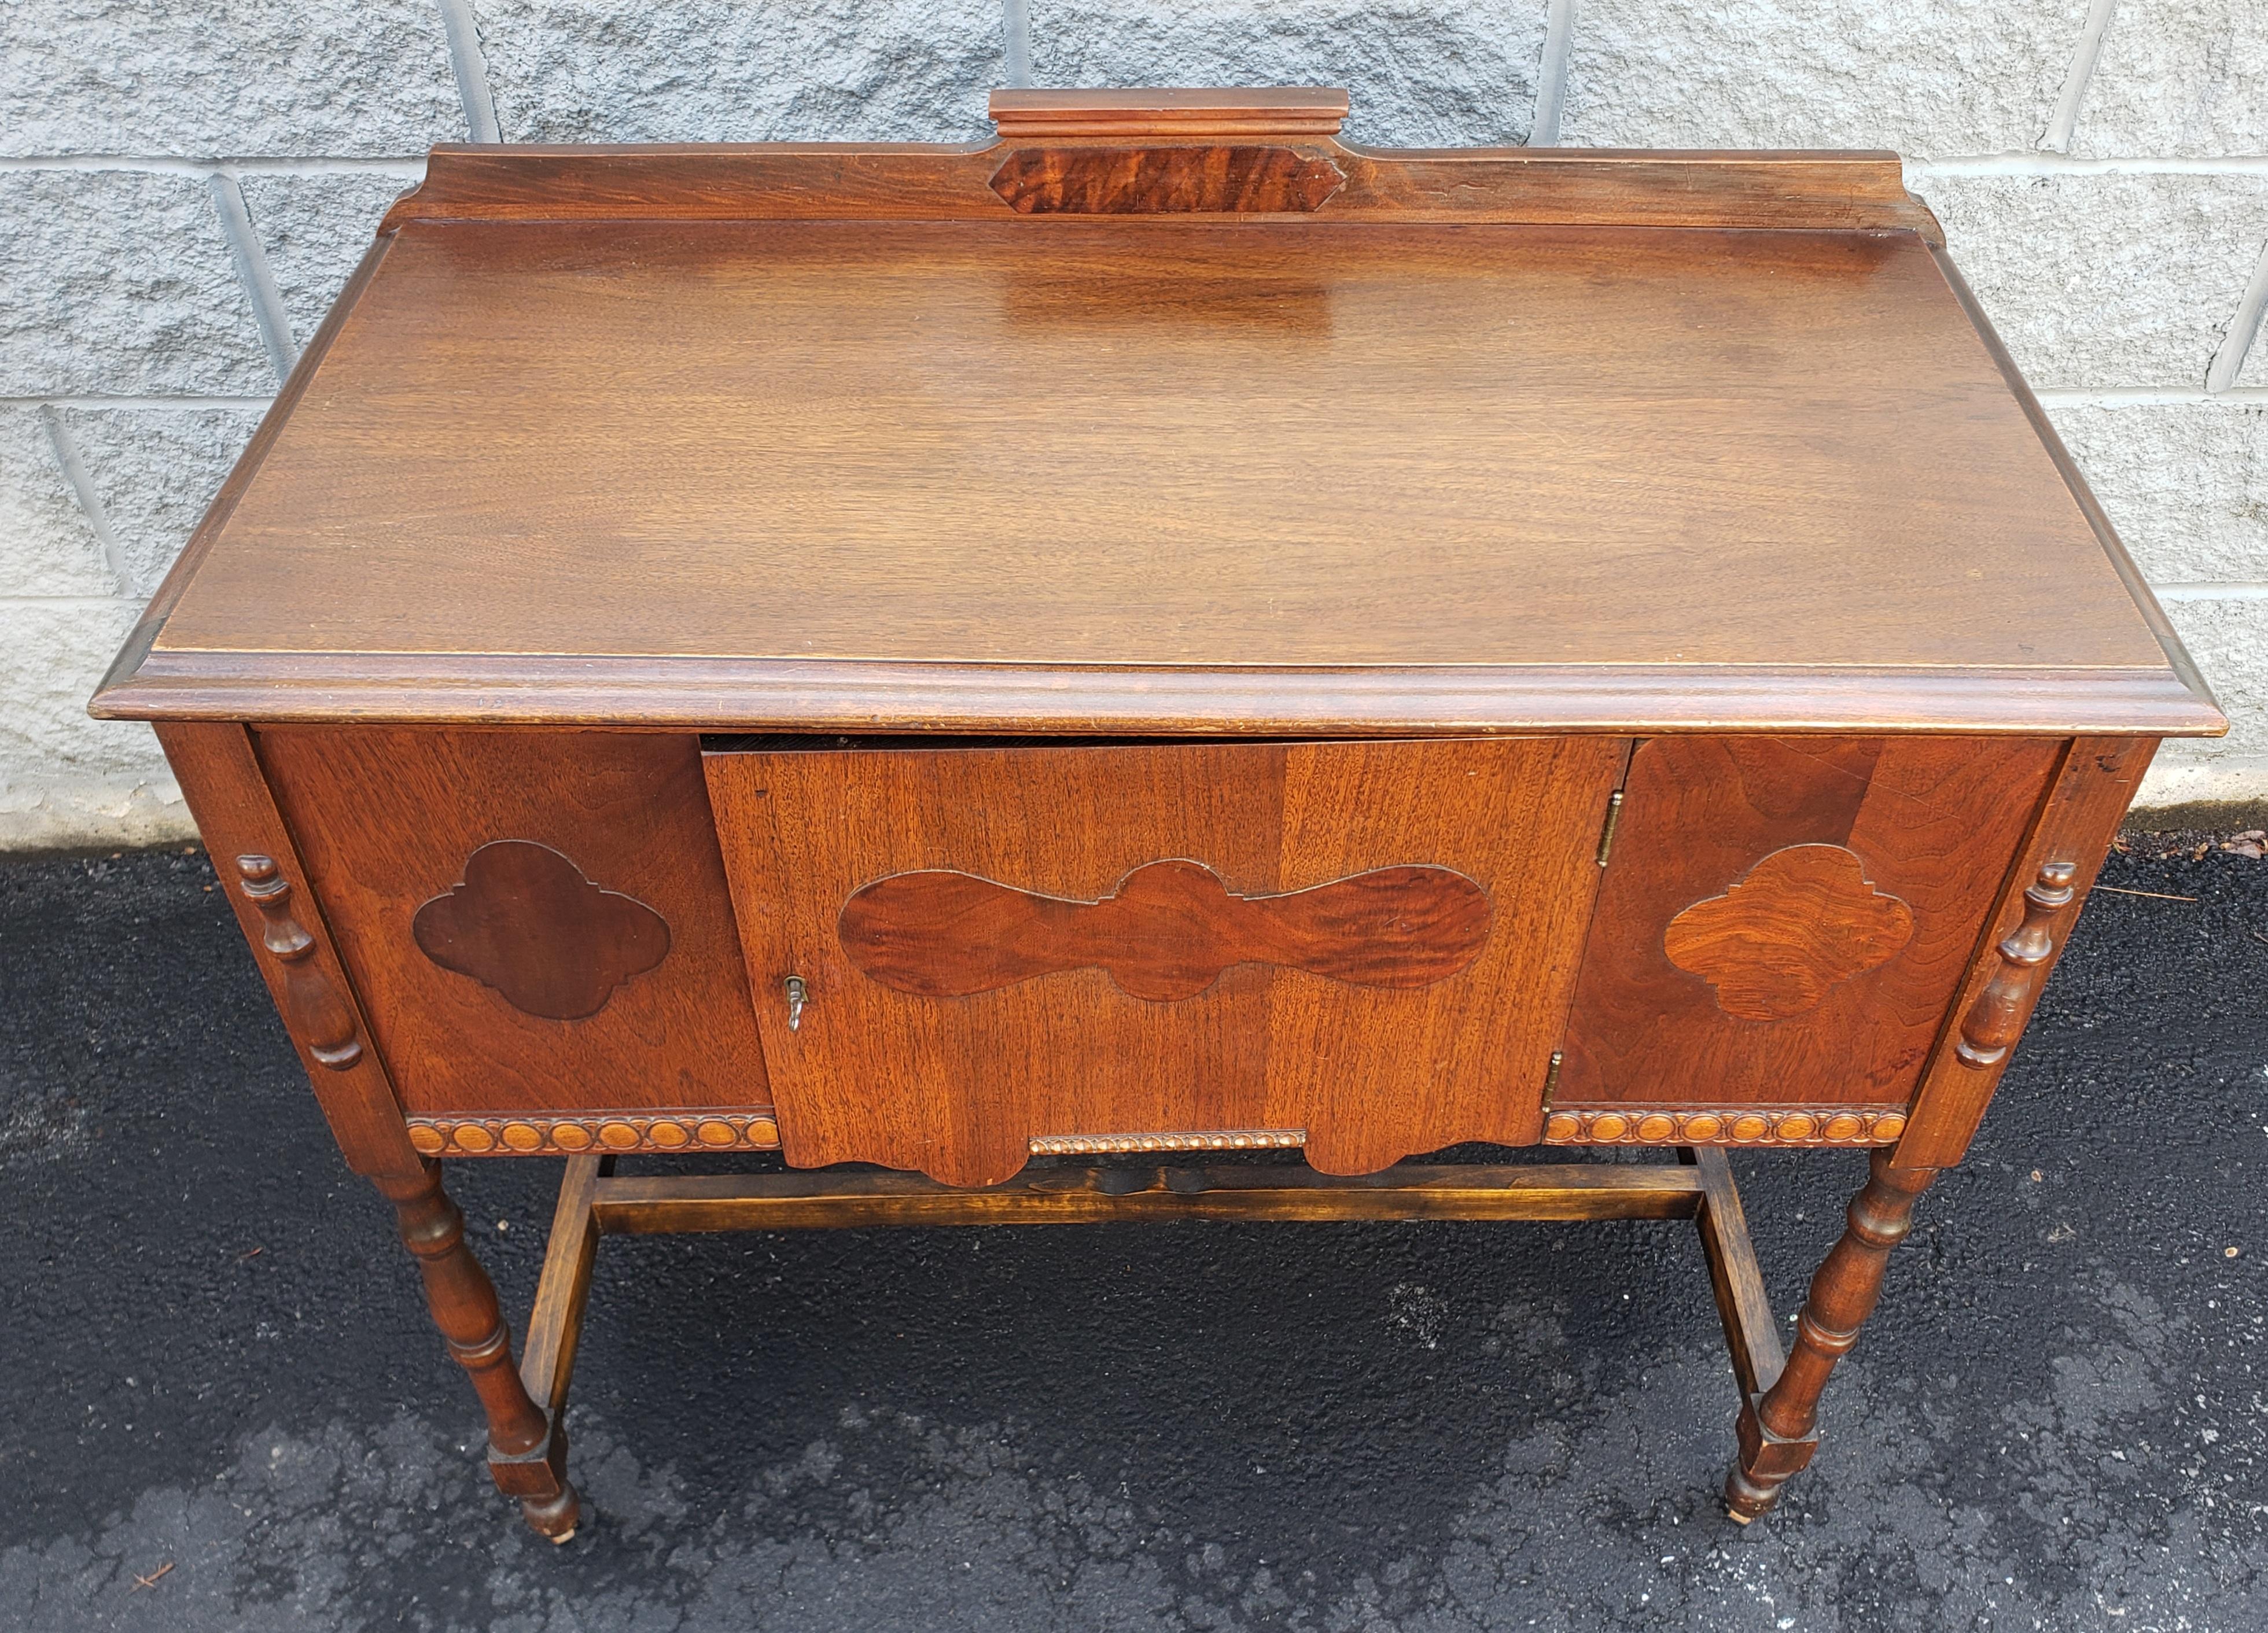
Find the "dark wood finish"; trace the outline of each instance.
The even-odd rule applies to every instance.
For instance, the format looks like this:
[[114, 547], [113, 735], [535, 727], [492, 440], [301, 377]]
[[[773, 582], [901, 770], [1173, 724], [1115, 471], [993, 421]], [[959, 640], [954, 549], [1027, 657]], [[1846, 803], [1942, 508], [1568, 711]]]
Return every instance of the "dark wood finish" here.
[[307, 874], [261, 770], [248, 732], [236, 724], [160, 724], [158, 736], [245, 935], [346, 1161], [357, 1173], [407, 1177], [422, 1172], [384, 1061], [359, 1041], [370, 1035], [319, 905], [307, 888]]
[[291, 903], [292, 887], [275, 858], [258, 853], [236, 857], [238, 891], [253, 903], [263, 921], [260, 945], [279, 967], [283, 982], [282, 1011], [288, 1028], [319, 1065], [332, 1070], [350, 1070], [364, 1058], [358, 1023], [342, 988], [313, 963], [317, 942], [298, 921]]
[[1703, 1183], [1701, 1205], [1695, 1215], [1729, 1353], [1744, 1401], [1776, 1383], [1785, 1365], [1785, 1355], [1745, 1220], [1745, 1213], [1724, 1151], [1705, 1147], [1685, 1151]]
[[[1949, 1167], [1962, 1159], [2036, 1001], [2079, 917], [2079, 911], [2156, 748], [2153, 739], [2083, 738], [2070, 742], [2014, 865], [2009, 869], [1960, 989], [1946, 1011], [1946, 1020], [1914, 1098], [1912, 1114], [1896, 1151], [1898, 1164], [1913, 1169]], [[2018, 941], [2021, 960], [2012, 965], [1998, 949], [2022, 935], [2025, 921], [2046, 911], [2046, 921], [2036, 927], [2051, 943], [2043, 957], [2034, 958], [2033, 937]], [[2048, 892], [2072, 891], [2075, 901], [2069, 906], [2036, 903], [2029, 894], [2046, 882]], [[1981, 1049], [1965, 1035], [1980, 1019], [1987, 1029]], [[1997, 984], [1999, 989], [1983, 1017], [1977, 1011]]]
[[462, 881], [422, 906], [412, 917], [412, 938], [432, 962], [488, 985], [525, 1013], [556, 1020], [584, 1019], [603, 1009], [617, 987], [659, 966], [670, 951], [667, 921], [636, 898], [606, 889], [584, 876], [573, 861], [549, 846], [511, 838], [485, 842], [466, 859]]
[[564, 1417], [600, 1233], [592, 1206], [603, 1174], [611, 1171], [611, 1159], [589, 1155], [566, 1160], [519, 1369], [525, 1393], [545, 1412], [551, 1432], [564, 1454]]
[[[1986, 908], [2060, 751], [2048, 739], [1726, 738], [1650, 739], [1633, 757], [1614, 849], [1588, 935], [1553, 1109], [1735, 1105], [1898, 1105], [1911, 1096], [1952, 995], [1974, 954]], [[1672, 925], [1696, 903], [1721, 896], [1769, 858], [1790, 846], [1837, 846], [1855, 855], [1874, 892], [1896, 898], [1910, 916], [1911, 932], [1889, 959], [1823, 989], [1810, 1006], [1767, 1020], [1727, 1013], [1711, 983], [1675, 963], [1666, 944]], [[1849, 906], [1821, 896], [1810, 964], [1849, 953]], [[1793, 922], [1774, 926], [1783, 945], [1800, 927]]]
[[[296, 415], [156, 643], [157, 653], [547, 653], [600, 665], [615, 655], [1177, 666], [1609, 664], [2010, 667], [2160, 670], [2166, 659], [1926, 248], [1903, 235], [1333, 224], [1324, 221], [1032, 218], [983, 224], [659, 224], [626, 244], [618, 222], [405, 226], [330, 355], [331, 388]], [[356, 545], [359, 593], [340, 597], [312, 537], [334, 537], [380, 504], [382, 487], [421, 502]], [[456, 408], [465, 377], [512, 377], [516, 391]], [[1322, 319], [1285, 327], [1255, 314], [1290, 301]], [[1017, 457], [973, 458], [971, 424]], [[1806, 583], [1802, 616], [1766, 587]], [[700, 428], [657, 445], [655, 426]]]
[[[705, 1110], [767, 1110], [770, 1098], [695, 739], [686, 735], [457, 730], [280, 728], [260, 734], [261, 754], [406, 1111], [424, 1119], [634, 1112], [696, 1128]], [[460, 881], [468, 857], [497, 840], [530, 842], [569, 857], [581, 874], [645, 906], [668, 923], [668, 956], [618, 988], [597, 1012], [566, 1021], [528, 1012], [496, 989], [434, 963], [414, 936], [419, 910]]]
[[[1617, 739], [1570, 738], [1386, 743], [809, 753], [711, 753], [706, 760], [788, 1159], [799, 1166], [873, 1160], [961, 1184], [998, 1183], [1024, 1166], [1033, 1136], [1246, 1129], [1305, 1130], [1307, 1160], [1327, 1173], [1364, 1173], [1462, 1139], [1529, 1143], [1542, 1131], [1540, 1095], [1597, 868], [1595, 839], [1625, 752]], [[1199, 861], [1240, 896], [1285, 894], [1379, 868], [1446, 867], [1473, 879], [1493, 901], [1494, 930], [1462, 972], [1414, 990], [1357, 986], [1270, 965], [1237, 964], [1199, 996], [1168, 1004], [1130, 997], [1101, 969], [1079, 968], [968, 997], [937, 999], [895, 990], [861, 974], [837, 930], [845, 903], [874, 880], [934, 868], [974, 874], [1068, 901], [1100, 899], [1137, 867], [1164, 856]], [[792, 975], [806, 982], [807, 1007], [792, 1029], [784, 983]]]
[[[102, 717], [102, 697], [133, 682], [138, 666], [147, 660], [153, 642], [299, 405], [363, 291], [368, 287], [393, 240], [390, 233], [379, 233], [348, 278], [339, 297], [316, 330], [195, 530], [143, 610], [104, 678], [90, 711]], [[164, 711], [176, 718], [195, 718], [215, 712], [226, 718], [241, 718], [234, 710], [204, 711], [192, 710]]]
[[[1742, 1519], [1764, 1507], [1816, 1444], [1815, 1405], [1930, 1173], [1959, 1157], [2156, 741], [2227, 724], [1888, 155], [1369, 150], [1339, 141], [1344, 95], [1318, 89], [1002, 92], [998, 141], [898, 144], [438, 150], [334, 309], [94, 701], [106, 717], [157, 718], [221, 879], [350, 1164], [379, 1178], [491, 1426], [491, 1468], [547, 1535], [571, 1531], [561, 1423], [601, 1232], [878, 1223], [1692, 1217], [1699, 1229], [1745, 1406], [1729, 1502]], [[1791, 1358], [1772, 1325], [1722, 1144], [1894, 1145], [1815, 1281]], [[426, 1154], [571, 1157], [523, 1367]], [[1678, 1167], [1396, 1169], [1353, 1182], [1266, 1164], [1063, 1170], [1090, 1152], [1304, 1151], [1315, 1170], [1367, 1173], [1458, 1139], [1677, 1146]], [[872, 1158], [986, 1190], [902, 1173], [618, 1179], [608, 1153], [782, 1149], [792, 1163]], [[695, 732], [791, 734], [708, 759], [713, 809]]]
[[987, 111], [1003, 143], [1035, 137], [1216, 136], [1239, 134], [1324, 136], [1336, 136], [1350, 107], [1348, 93], [1334, 87], [1166, 88], [1016, 88], [994, 90]]
[[520, 1379], [528, 1396], [544, 1410], [549, 1434], [543, 1449], [549, 1467], [558, 1474], [558, 1490], [551, 1497], [522, 1497], [522, 1515], [535, 1531], [561, 1544], [571, 1540], [580, 1518], [580, 1497], [565, 1476], [567, 1404], [600, 1235], [591, 1204], [601, 1175], [611, 1169], [611, 1158], [570, 1158], [562, 1181], [520, 1365]]
[[418, 1261], [431, 1313], [452, 1356], [465, 1368], [487, 1416], [491, 1474], [500, 1491], [520, 1499], [530, 1525], [561, 1540], [573, 1533], [578, 1503], [564, 1475], [565, 1442], [548, 1414], [532, 1397], [512, 1360], [510, 1335], [490, 1278], [463, 1241], [463, 1215], [443, 1188], [438, 1164], [426, 1162], [409, 1176], [379, 1176], [374, 1182], [394, 1206], [400, 1239]]
[[[1969, 285], [1940, 242], [1932, 252], [1947, 283], [1986, 348], [2111, 564], [2167, 656], [2169, 669], [2197, 699], [2211, 704], [2213, 695], [2110, 520]], [[2145, 722], [2137, 721], [2132, 729], [2149, 729]]]
[[[1227, 136], [1309, 136], [1299, 145], [1327, 155], [1350, 179], [1328, 206], [1331, 218], [1378, 224], [1415, 220], [1544, 225], [1593, 224], [1912, 232], [1926, 242], [1942, 243], [1939, 224], [1904, 188], [1900, 160], [1889, 151], [1701, 151], [1501, 148], [1412, 151], [1351, 148], [1270, 120], [1248, 131], [1215, 124], [1187, 139], [1211, 144]], [[413, 222], [485, 220], [998, 219], [1003, 206], [986, 184], [1009, 145], [1039, 134], [1026, 128], [991, 146], [802, 144], [438, 146], [432, 151], [423, 184], [397, 202], [379, 227], [384, 233]], [[1130, 132], [1115, 129], [1096, 139], [1123, 142]], [[1050, 146], [1083, 139], [1050, 136]]]
[[1690, 1217], [1702, 1203], [1700, 1170], [1675, 1165], [1574, 1164], [1513, 1166], [1400, 1166], [1373, 1176], [1324, 1176], [1303, 1166], [1192, 1166], [1028, 1169], [1004, 1185], [983, 1189], [953, 1188], [916, 1175], [874, 1171], [788, 1174], [625, 1176], [600, 1181], [591, 1205], [600, 1229], [609, 1233], [857, 1226], [1091, 1223], [1185, 1220], [1313, 1222], [1448, 1219], [1497, 1221]]
[[1313, 213], [1345, 184], [1345, 173], [1327, 158], [1286, 147], [1250, 145], [1189, 146], [1020, 149], [1009, 153], [990, 180], [990, 188], [1018, 214]]
[[1664, 935], [1664, 951], [1672, 964], [1710, 982], [1720, 1010], [1741, 1019], [1782, 1020], [1815, 1007], [1833, 987], [1881, 966], [1904, 948], [1913, 934], [1913, 915], [1905, 901], [1874, 888], [1860, 857], [1841, 845], [1808, 843], [1786, 847], [1768, 855], [1722, 895], [1697, 903], [1671, 918]]
[[1854, 1346], [1861, 1327], [1876, 1303], [1889, 1251], [1909, 1233], [1913, 1203], [1935, 1176], [1935, 1170], [1896, 1167], [1890, 1152], [1878, 1150], [1870, 1158], [1870, 1179], [1848, 1207], [1846, 1231], [1818, 1269], [1796, 1322], [1797, 1340], [1777, 1379], [1745, 1402], [1738, 1423], [1741, 1455], [1727, 1482], [1726, 1499], [1731, 1516], [1745, 1524], [1772, 1507], [1786, 1480], [1808, 1464], [1817, 1445], [1817, 1404], [1827, 1378], [1838, 1360]]
[[600, 1158], [571, 1160], [563, 1181], [521, 1370], [531, 1397], [548, 1405], [553, 1423], [563, 1417], [571, 1367], [600, 1235], [812, 1228], [1142, 1222], [1548, 1221], [1693, 1217], [1701, 1235], [1737, 1378], [1747, 1398], [1777, 1380], [1785, 1362], [1734, 1185], [1722, 1152], [1686, 1151], [1680, 1165], [1403, 1166], [1373, 1176], [1332, 1179], [1300, 1166], [1034, 1167], [1002, 1187], [975, 1190], [952, 1188], [917, 1176], [873, 1171], [776, 1174], [612, 1176]]
[[[655, 222], [626, 244], [621, 222], [407, 224], [328, 357], [334, 388], [308, 401], [237, 503], [134, 681], [105, 691], [106, 711], [394, 717], [492, 710], [494, 718], [943, 727], [1351, 732], [1706, 724], [2213, 730], [2220, 717], [2181, 680], [1926, 248], [1908, 234], [1334, 223], [1330, 218], [1019, 218], [990, 222]], [[342, 597], [313, 538], [352, 536], [360, 592]], [[381, 531], [356, 524], [404, 487], [422, 500]], [[475, 401], [453, 386], [464, 377], [514, 378], [520, 390]], [[1018, 457], [977, 457], [971, 425]], [[931, 357], [952, 391], [903, 362]], [[1800, 611], [1770, 586], [1805, 585]]]
[[2059, 922], [2073, 901], [2076, 864], [2059, 861], [2046, 864], [2023, 894], [2026, 905], [2021, 924], [1994, 946], [1998, 967], [1964, 1014], [1958, 1029], [1955, 1055], [1962, 1064], [1979, 1071], [2003, 1064], [2017, 1041], [2044, 982], [2045, 969], [2058, 949]]
[[840, 663], [679, 658], [606, 660], [452, 654], [446, 657], [251, 655], [225, 670], [201, 656], [153, 653], [131, 679], [99, 693], [90, 711], [102, 718], [239, 718], [250, 721], [428, 721], [476, 718], [484, 724], [902, 732], [1017, 731], [1032, 734], [1355, 736], [1548, 731], [1627, 732], [1742, 730], [1771, 733], [1811, 732], [2066, 734], [2116, 729], [2163, 735], [2220, 735], [2227, 723], [2206, 697], [2166, 672], [2104, 668], [2031, 672], [2020, 690], [2003, 690], [2006, 673], [1962, 668], [1789, 670], [1743, 666], [1460, 666], [1201, 670], [1124, 666], [1090, 672], [1072, 695], [1059, 671], [1020, 665]]
[[1270, 963], [1357, 985], [1415, 989], [1447, 978], [1469, 964], [1489, 936], [1492, 913], [1487, 892], [1449, 868], [1415, 865], [1380, 869], [1281, 895], [1237, 895], [1202, 863], [1159, 859], [1137, 867], [1100, 901], [1065, 901], [956, 872], [932, 871], [892, 875], [855, 891], [843, 909], [837, 936], [860, 973], [895, 990], [929, 997], [968, 997], [1046, 975], [1088, 967], [1102, 968], [1121, 989], [1136, 997], [1165, 1003], [1197, 997], [1240, 962]]

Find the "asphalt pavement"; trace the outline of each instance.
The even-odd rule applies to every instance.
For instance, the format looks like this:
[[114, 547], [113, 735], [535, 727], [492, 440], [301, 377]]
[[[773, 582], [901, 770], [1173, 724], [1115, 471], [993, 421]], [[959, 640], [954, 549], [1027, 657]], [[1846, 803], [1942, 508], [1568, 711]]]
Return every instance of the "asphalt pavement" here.
[[[2187, 851], [2115, 857], [1968, 1163], [1926, 1196], [1872, 1327], [1829, 1391], [1821, 1456], [1771, 1519], [1743, 1531], [1718, 1507], [1735, 1400], [1695, 1239], [1685, 1225], [1117, 1226], [615, 1239], [603, 1244], [571, 1421], [587, 1523], [563, 1548], [537, 1540], [485, 1482], [473, 1397], [433, 1334], [381, 1203], [342, 1168], [201, 854], [0, 864], [0, 1627], [40, 1629], [792, 1629], [796, 1633], [1061, 1629], [2075, 1629], [2255, 1633], [2268, 1615], [2268, 861]], [[1791, 1312], [1864, 1169], [1854, 1152], [1736, 1156], [1772, 1296]], [[516, 1313], [533, 1293], [555, 1164], [452, 1165], [479, 1250]]]

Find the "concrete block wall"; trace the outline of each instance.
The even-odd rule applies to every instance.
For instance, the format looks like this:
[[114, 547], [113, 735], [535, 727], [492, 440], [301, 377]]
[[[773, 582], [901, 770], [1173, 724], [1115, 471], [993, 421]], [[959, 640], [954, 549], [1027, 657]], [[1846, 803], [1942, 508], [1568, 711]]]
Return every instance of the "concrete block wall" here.
[[1955, 253], [2237, 723], [2227, 743], [2169, 747], [2145, 803], [2268, 800], [2268, 344], [2255, 342], [2268, 295], [2268, 5], [2252, 0], [50, 0], [13, 9], [0, 44], [0, 850], [183, 838], [188, 820], [146, 729], [87, 720], [83, 702], [363, 248], [387, 201], [416, 180], [435, 142], [980, 138], [993, 85], [1323, 83], [1351, 90], [1351, 139], [1374, 143], [1895, 147], [1948, 230]]

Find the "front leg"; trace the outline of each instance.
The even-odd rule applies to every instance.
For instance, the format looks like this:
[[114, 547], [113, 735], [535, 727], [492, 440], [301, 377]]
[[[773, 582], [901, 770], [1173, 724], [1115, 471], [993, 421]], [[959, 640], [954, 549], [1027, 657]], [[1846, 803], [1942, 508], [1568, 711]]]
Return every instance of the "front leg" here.
[[1817, 1445], [1816, 1420], [1820, 1394], [1837, 1362], [1854, 1346], [1861, 1327], [1877, 1300], [1889, 1251], [1910, 1232], [1913, 1205], [1937, 1170], [1894, 1167], [1888, 1148], [1872, 1152], [1869, 1179], [1848, 1208], [1846, 1230], [1816, 1272], [1798, 1319], [1795, 1343], [1778, 1378], [1744, 1404], [1738, 1423], [1740, 1456], [1726, 1483], [1726, 1501], [1732, 1518], [1745, 1524], [1771, 1509], [1783, 1483], [1808, 1463]]
[[453, 1357], [465, 1367], [483, 1407], [488, 1423], [490, 1472], [500, 1491], [520, 1500], [524, 1515], [534, 1530], [563, 1542], [575, 1530], [579, 1505], [576, 1491], [564, 1477], [565, 1437], [527, 1392], [512, 1357], [510, 1335], [492, 1283], [463, 1240], [463, 1214], [442, 1188], [439, 1165], [428, 1159], [412, 1177], [377, 1177], [375, 1183], [394, 1205], [400, 1237], [419, 1262], [431, 1313]]

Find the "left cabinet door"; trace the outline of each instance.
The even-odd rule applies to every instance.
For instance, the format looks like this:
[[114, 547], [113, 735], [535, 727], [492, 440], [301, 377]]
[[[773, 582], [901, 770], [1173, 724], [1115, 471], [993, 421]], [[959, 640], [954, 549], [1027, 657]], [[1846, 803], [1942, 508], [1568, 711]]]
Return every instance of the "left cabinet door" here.
[[689, 733], [349, 727], [266, 727], [257, 733], [259, 756], [296, 840], [421, 1149], [437, 1154], [776, 1145], [765, 1072], [695, 739]]
[[1226, 1144], [1301, 1144], [1318, 1170], [1355, 1174], [1462, 1139], [1528, 1144], [1540, 1135], [1542, 1094], [1596, 882], [1599, 828], [1629, 750], [1624, 739], [1571, 737], [1411, 741], [722, 750], [704, 757], [789, 1160], [806, 1166], [855, 1159], [923, 1171], [950, 1184], [992, 1184], [1012, 1176], [1036, 1149], [1204, 1149]]

